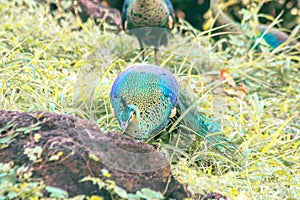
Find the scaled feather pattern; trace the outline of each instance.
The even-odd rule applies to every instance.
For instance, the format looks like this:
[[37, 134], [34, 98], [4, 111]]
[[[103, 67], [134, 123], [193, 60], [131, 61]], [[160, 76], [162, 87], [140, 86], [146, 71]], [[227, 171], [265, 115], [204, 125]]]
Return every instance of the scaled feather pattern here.
[[125, 133], [135, 138], [142, 139], [146, 139], [157, 133], [166, 126], [172, 113], [172, 109], [176, 108], [178, 97], [178, 85], [176, 80], [170, 72], [163, 68], [155, 65], [143, 64], [136, 64], [123, 71], [117, 78], [113, 84], [110, 96], [112, 107], [120, 125]]
[[[220, 123], [208, 117], [193, 106], [194, 102], [186, 91], [185, 87], [179, 88], [178, 84], [174, 76], [167, 70], [157, 65], [143, 64], [136, 64], [122, 71], [113, 83], [110, 95], [110, 99], [116, 118], [124, 133], [137, 139], [146, 140], [156, 135], [170, 123], [174, 122], [169, 119], [175, 116], [180, 117], [180, 124], [187, 128], [188, 133], [198, 135], [205, 139], [220, 152], [233, 154], [236, 149], [235, 146], [225, 139], [222, 132]], [[179, 115], [176, 115], [176, 110]]]

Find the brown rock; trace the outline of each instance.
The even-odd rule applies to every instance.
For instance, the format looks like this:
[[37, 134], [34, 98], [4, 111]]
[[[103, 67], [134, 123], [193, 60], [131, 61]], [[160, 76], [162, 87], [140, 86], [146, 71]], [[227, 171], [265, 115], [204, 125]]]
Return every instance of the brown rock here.
[[[182, 186], [177, 182], [171, 174], [170, 168], [167, 160], [150, 145], [116, 133], [101, 133], [97, 125], [92, 122], [75, 117], [44, 112], [21, 113], [0, 110], [0, 127], [3, 131], [0, 134], [0, 138], [10, 138], [7, 147], [0, 150], [0, 162], [4, 163], [13, 161], [15, 165], [20, 165], [27, 164], [34, 177], [43, 179], [46, 185], [62, 188], [68, 192], [70, 197], [80, 194], [90, 195], [95, 194], [103, 196], [106, 200], [111, 198], [108, 192], [103, 189], [101, 190], [90, 182], [78, 182], [83, 178], [89, 176], [95, 177], [105, 180], [109, 179], [115, 181], [116, 185], [123, 188], [129, 193], [133, 193], [144, 188], [149, 188], [162, 193], [168, 198], [182, 199], [188, 195]], [[38, 162], [32, 162], [24, 152], [25, 148], [33, 148], [39, 146], [43, 149]], [[109, 172], [110, 176], [104, 176], [102, 172], [103, 168]], [[50, 160], [54, 156], [62, 153], [62, 155], [56, 160]], [[100, 160], [90, 159], [95, 156]]]
[[118, 32], [122, 30], [122, 19], [120, 11], [116, 9], [103, 6], [102, 4], [95, 0], [77, 0], [78, 4], [82, 9], [82, 11], [81, 15], [87, 16], [91, 16], [95, 19], [100, 19], [105, 20], [105, 22], [112, 26], [116, 27], [116, 32]]

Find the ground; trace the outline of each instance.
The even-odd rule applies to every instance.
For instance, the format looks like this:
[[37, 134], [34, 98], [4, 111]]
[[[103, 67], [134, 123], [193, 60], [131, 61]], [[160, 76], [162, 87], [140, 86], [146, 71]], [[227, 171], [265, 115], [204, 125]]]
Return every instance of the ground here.
[[[298, 199], [300, 195], [300, 168], [299, 163], [300, 111], [300, 61], [299, 54], [285, 45], [272, 50], [263, 40], [259, 49], [251, 47], [252, 37], [246, 34], [240, 36], [229, 34], [217, 41], [212, 39], [210, 32], [201, 32], [182, 22], [173, 32], [174, 36], [167, 47], [162, 48], [160, 52], [159, 64], [172, 72], [180, 84], [186, 84], [186, 95], [193, 96], [200, 100], [197, 108], [219, 121], [228, 140], [235, 144], [241, 153], [230, 159], [208, 147], [201, 138], [194, 138], [189, 150], [182, 151], [176, 142], [170, 143], [164, 138], [148, 142], [165, 155], [171, 163], [171, 171], [180, 183], [184, 184], [192, 195], [196, 198], [198, 194], [212, 191], [226, 196], [231, 199]], [[112, 83], [119, 73], [131, 64], [141, 62], [154, 63], [152, 50], [146, 52], [146, 60], [143, 61], [139, 53], [138, 43], [134, 37], [122, 32], [118, 34], [101, 29], [90, 18], [84, 25], [70, 12], [63, 13], [58, 23], [57, 18], [49, 14], [46, 6], [38, 4], [34, 0], [27, 1], [0, 1], [1, 26], [0, 31], [0, 50], [1, 54], [0, 81], [0, 109], [24, 112], [45, 111], [60, 114], [66, 114], [94, 121], [103, 132], [120, 132], [119, 126], [113, 115], [109, 100], [109, 94]], [[176, 134], [168, 132], [164, 135]]]

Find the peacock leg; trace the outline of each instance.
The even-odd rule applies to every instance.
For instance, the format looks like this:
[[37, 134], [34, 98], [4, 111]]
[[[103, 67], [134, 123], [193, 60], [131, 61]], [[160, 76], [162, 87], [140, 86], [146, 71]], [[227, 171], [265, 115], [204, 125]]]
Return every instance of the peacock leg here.
[[155, 63], [158, 64], [158, 57], [159, 49], [156, 45], [154, 48], [155, 59]]
[[144, 61], [145, 58], [145, 50], [144, 43], [142, 39], [138, 38], [139, 43], [140, 47], [140, 51], [142, 52], [142, 57]]

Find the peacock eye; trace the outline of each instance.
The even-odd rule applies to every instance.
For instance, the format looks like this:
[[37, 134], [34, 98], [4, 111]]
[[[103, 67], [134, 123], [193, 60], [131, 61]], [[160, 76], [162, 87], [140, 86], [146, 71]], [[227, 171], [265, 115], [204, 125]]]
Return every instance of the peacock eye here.
[[130, 122], [134, 121], [136, 119], [136, 115], [134, 110], [132, 110], [130, 115], [131, 117], [130, 118]]

